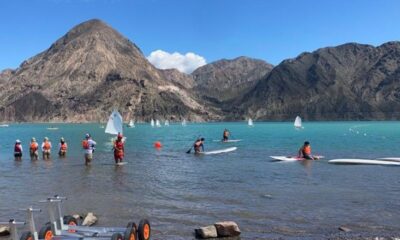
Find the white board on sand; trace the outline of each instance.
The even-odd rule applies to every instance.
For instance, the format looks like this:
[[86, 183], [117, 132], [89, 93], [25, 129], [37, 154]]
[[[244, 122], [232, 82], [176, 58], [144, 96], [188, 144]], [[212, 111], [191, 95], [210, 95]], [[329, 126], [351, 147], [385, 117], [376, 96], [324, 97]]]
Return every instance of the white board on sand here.
[[378, 160], [389, 161], [400, 162], [400, 157], [388, 157], [384, 158], [378, 158]]
[[210, 155], [224, 153], [231, 152], [237, 150], [237, 147], [233, 147], [229, 148], [223, 149], [211, 151], [200, 152], [199, 154]]
[[334, 164], [351, 164], [368, 165], [391, 165], [400, 166], [400, 162], [389, 161], [381, 160], [362, 159], [361, 159], [332, 159], [334, 160], [330, 160], [327, 162]]
[[[308, 160], [306, 159], [301, 157], [293, 156], [269, 156], [273, 159], [277, 161], [299, 161]], [[312, 157], [319, 159], [324, 158], [324, 156], [316, 155], [315, 155]]]
[[212, 140], [215, 142], [230, 143], [239, 142], [243, 140], [241, 139], [234, 139], [230, 140], [226, 140], [228, 141], [220, 140]]

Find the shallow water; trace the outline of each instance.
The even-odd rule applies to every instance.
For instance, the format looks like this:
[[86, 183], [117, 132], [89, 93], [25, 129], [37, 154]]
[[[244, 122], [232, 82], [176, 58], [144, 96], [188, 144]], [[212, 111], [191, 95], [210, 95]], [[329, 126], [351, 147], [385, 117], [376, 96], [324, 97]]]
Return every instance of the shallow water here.
[[[69, 198], [64, 205], [65, 213], [82, 213], [92, 211], [99, 216], [98, 226], [125, 226], [128, 221], [133, 220], [138, 223], [142, 217], [151, 220], [153, 239], [193, 239], [193, 228], [224, 220], [234, 220], [240, 225], [243, 239], [266, 239], [271, 238], [298, 239], [316, 239], [341, 236], [337, 229], [341, 224], [350, 227], [353, 235], [396, 235], [400, 230], [400, 167], [340, 165], [327, 164], [327, 160], [335, 158], [371, 158], [400, 156], [398, 151], [400, 122], [314, 122], [304, 123], [305, 129], [294, 130], [292, 123], [256, 123], [251, 129], [244, 123], [225, 123], [189, 124], [185, 128], [178, 124], [160, 128], [153, 128], [143, 124], [131, 129], [126, 128], [124, 134], [127, 138], [126, 157], [128, 164], [120, 167], [114, 167], [109, 137], [98, 124], [51, 124], [59, 130], [47, 130], [48, 124], [16, 124], [6, 128], [0, 128], [0, 220], [6, 220], [12, 217], [23, 220], [24, 214], [16, 210], [31, 205], [44, 208], [38, 201], [53, 194], [65, 195]], [[70, 147], [67, 158], [59, 159], [54, 148], [52, 161], [30, 162], [27, 152], [28, 142], [33, 135], [39, 140], [48, 135], [54, 147], [62, 135], [67, 141]], [[305, 140], [310, 140], [314, 153], [326, 156], [323, 160], [312, 162], [271, 162], [270, 155], [293, 155]], [[235, 146], [239, 147], [237, 151], [220, 155], [200, 156], [185, 153], [199, 134], [206, 138], [206, 151]], [[84, 167], [81, 142], [86, 132], [90, 132], [98, 143], [92, 167]], [[22, 162], [15, 162], [12, 155], [14, 142], [17, 138], [22, 141], [25, 152]], [[236, 139], [243, 139], [242, 142], [225, 144], [211, 141], [221, 137], [224, 128], [228, 128]], [[47, 214], [38, 214], [38, 226], [47, 221]], [[160, 141], [164, 146], [160, 151], [153, 148], [154, 141]]]

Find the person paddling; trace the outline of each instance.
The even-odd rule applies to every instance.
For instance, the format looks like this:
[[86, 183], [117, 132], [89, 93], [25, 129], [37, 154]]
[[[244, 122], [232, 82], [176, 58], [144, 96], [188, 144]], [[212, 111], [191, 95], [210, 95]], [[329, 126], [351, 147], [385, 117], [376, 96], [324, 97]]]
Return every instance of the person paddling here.
[[14, 150], [14, 156], [16, 161], [18, 161], [22, 160], [22, 152], [23, 152], [22, 148], [21, 141], [17, 139], [15, 143]]
[[224, 142], [228, 141], [230, 135], [230, 131], [229, 133], [228, 129], [225, 128], [223, 134], [223, 140]]
[[205, 139], [203, 138], [199, 138], [201, 139], [197, 139], [195, 143], [193, 145], [194, 151], [195, 149], [195, 154], [197, 154], [201, 152], [202, 150], [204, 153], [204, 143]]
[[307, 141], [305, 141], [303, 146], [299, 149], [298, 154], [299, 159], [301, 157], [308, 160], [317, 160], [317, 158], [314, 158], [311, 153], [311, 147], [309, 142]]
[[58, 153], [60, 157], [65, 157], [67, 152], [68, 146], [63, 137], [61, 137], [60, 142], [58, 148], [59, 146], [59, 151]]
[[33, 137], [31, 140], [29, 151], [30, 153], [30, 157], [32, 161], [34, 160], [38, 160], [38, 143], [37, 143], [35, 138]]
[[49, 137], [45, 137], [43, 142], [41, 146], [42, 150], [43, 160], [48, 160], [50, 158], [52, 145], [51, 144], [51, 143], [48, 138]]
[[114, 152], [114, 156], [115, 162], [117, 164], [123, 161], [124, 155], [124, 148], [123, 135], [120, 133], [118, 133], [116, 141], [115, 140], [113, 148]]
[[96, 142], [92, 139], [89, 133], [88, 132], [85, 136], [85, 140], [82, 141], [82, 146], [85, 152], [85, 156], [84, 154], [85, 160], [85, 165], [89, 165], [93, 159], [93, 153], [95, 149]]

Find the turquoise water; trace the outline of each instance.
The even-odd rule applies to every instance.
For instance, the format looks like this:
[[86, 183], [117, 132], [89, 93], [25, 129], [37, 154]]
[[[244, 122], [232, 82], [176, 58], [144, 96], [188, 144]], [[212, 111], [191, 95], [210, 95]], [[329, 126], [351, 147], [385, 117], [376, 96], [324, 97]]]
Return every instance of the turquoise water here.
[[[153, 228], [153, 239], [193, 239], [193, 228], [224, 220], [234, 220], [240, 225], [243, 239], [283, 238], [288, 239], [317, 239], [341, 236], [337, 228], [343, 224], [354, 230], [346, 235], [396, 235], [400, 229], [400, 167], [340, 165], [327, 164], [327, 160], [335, 158], [359, 158], [400, 157], [399, 146], [400, 122], [318, 122], [304, 123], [304, 130], [294, 130], [292, 123], [257, 123], [251, 128], [244, 123], [223, 123], [189, 124], [185, 128], [178, 124], [160, 128], [152, 128], [148, 125], [139, 124], [133, 129], [125, 128], [127, 165], [114, 167], [110, 138], [98, 124], [16, 124], [6, 128], [0, 128], [0, 219], [5, 220], [11, 217], [25, 218], [17, 209], [32, 205], [44, 208], [38, 201], [50, 195], [59, 194], [69, 197], [64, 206], [66, 213], [82, 213], [92, 211], [99, 216], [99, 226], [125, 226], [130, 219], [139, 222], [140, 218], [149, 218]], [[27, 155], [28, 142], [33, 135], [40, 142], [47, 135], [55, 147], [61, 135], [67, 140], [69, 147], [68, 157], [60, 160], [53, 149], [53, 160], [32, 162]], [[311, 141], [313, 153], [327, 156], [323, 160], [312, 162], [271, 162], [270, 155], [294, 155], [305, 140]], [[234, 146], [238, 147], [237, 151], [221, 155], [197, 156], [185, 153], [198, 135], [206, 138], [205, 150], [214, 150]], [[98, 144], [91, 167], [84, 166], [81, 142], [86, 132], [90, 132]], [[13, 145], [16, 138], [22, 141], [25, 152], [22, 162], [14, 162], [13, 157]], [[228, 128], [235, 139], [244, 139], [237, 143], [220, 143], [211, 141], [220, 139], [224, 128]], [[164, 145], [160, 151], [153, 148], [154, 141], [159, 141]], [[47, 214], [38, 215], [40, 225], [47, 221]], [[59, 130], [46, 130], [51, 126], [57, 126]]]

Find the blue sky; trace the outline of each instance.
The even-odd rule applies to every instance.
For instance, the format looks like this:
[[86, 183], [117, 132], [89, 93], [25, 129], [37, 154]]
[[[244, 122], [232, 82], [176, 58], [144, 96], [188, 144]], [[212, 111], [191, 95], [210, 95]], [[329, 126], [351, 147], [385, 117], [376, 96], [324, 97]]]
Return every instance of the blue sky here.
[[169, 53], [178, 52], [183, 54], [192, 52], [205, 58], [208, 63], [223, 58], [234, 58], [242, 55], [265, 60], [275, 65], [287, 58], [292, 58], [305, 51], [312, 51], [322, 47], [339, 45], [348, 42], [355, 42], [376, 45], [389, 41], [400, 40], [400, 0], [378, 0], [374, 1], [362, 0], [337, 0], [333, 1], [321, 0], [141, 0], [0, 0], [0, 69], [15, 68], [24, 60], [44, 50], [74, 26], [84, 21], [94, 18], [102, 19], [138, 45], [146, 56], [158, 49]]

